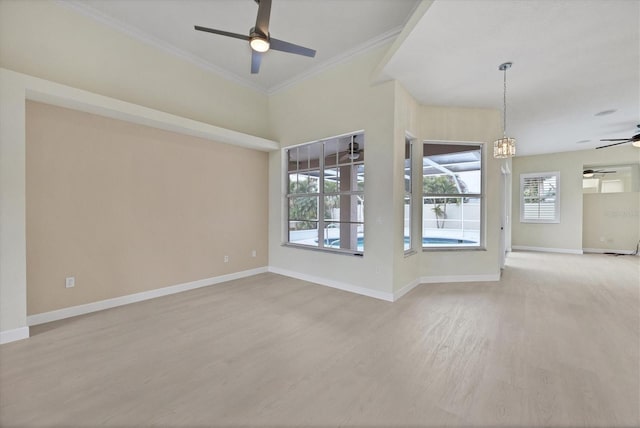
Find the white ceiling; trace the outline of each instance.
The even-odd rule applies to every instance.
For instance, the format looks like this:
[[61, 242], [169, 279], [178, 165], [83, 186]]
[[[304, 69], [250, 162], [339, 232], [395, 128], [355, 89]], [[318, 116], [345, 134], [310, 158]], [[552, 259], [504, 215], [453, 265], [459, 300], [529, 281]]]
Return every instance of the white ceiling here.
[[[640, 120], [640, 1], [529, 0], [523, 1], [488, 0], [436, 0], [416, 25], [384, 69], [385, 73], [397, 79], [423, 104], [468, 107], [487, 107], [502, 108], [503, 73], [497, 69], [502, 62], [511, 61], [514, 65], [507, 73], [507, 134], [517, 139], [517, 154], [522, 155], [587, 149], [602, 145], [598, 139], [630, 137], [640, 131], [636, 127]], [[605, 116], [593, 116], [598, 112], [616, 108], [616, 113]], [[591, 140], [585, 143], [576, 143], [582, 140]]]
[[251, 27], [255, 26], [258, 7], [254, 0], [68, 0], [61, 3], [180, 56], [261, 91], [274, 91], [304, 75], [314, 72], [342, 58], [397, 35], [415, 8], [417, 0], [273, 0], [269, 30], [273, 37], [317, 50], [316, 58], [311, 58], [274, 51], [268, 52], [263, 58], [259, 75], [250, 74], [251, 50], [246, 41], [193, 30], [195, 25], [248, 35]]
[[[517, 139], [518, 155], [588, 149], [601, 145], [598, 139], [629, 137], [637, 132], [636, 124], [640, 123], [640, 1], [566, 0], [435, 0], [429, 8], [418, 7], [416, 0], [273, 0], [270, 28], [273, 37], [316, 49], [315, 59], [273, 51], [264, 56], [259, 75], [250, 75], [250, 49], [247, 42], [193, 30], [194, 24], [239, 33], [247, 33], [255, 23], [257, 6], [253, 0], [68, 0], [60, 2], [165, 50], [259, 90], [272, 92], [397, 35], [413, 13], [426, 10], [382, 70], [384, 74], [400, 81], [421, 104], [449, 106], [502, 108], [502, 73], [496, 69], [501, 62], [512, 61], [514, 65], [507, 75], [508, 91], [508, 135]], [[593, 116], [598, 112], [615, 108], [615, 113], [605, 116]]]

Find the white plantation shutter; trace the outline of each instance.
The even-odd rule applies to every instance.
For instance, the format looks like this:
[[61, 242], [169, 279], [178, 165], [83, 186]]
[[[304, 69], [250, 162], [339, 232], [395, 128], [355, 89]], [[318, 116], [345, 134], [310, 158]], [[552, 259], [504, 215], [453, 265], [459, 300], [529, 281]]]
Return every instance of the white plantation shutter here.
[[521, 222], [544, 223], [560, 223], [560, 217], [559, 205], [560, 197], [559, 188], [560, 180], [560, 176], [559, 172], [552, 172], [548, 173], [543, 173], [521, 174], [520, 179], [521, 208], [520, 215]]

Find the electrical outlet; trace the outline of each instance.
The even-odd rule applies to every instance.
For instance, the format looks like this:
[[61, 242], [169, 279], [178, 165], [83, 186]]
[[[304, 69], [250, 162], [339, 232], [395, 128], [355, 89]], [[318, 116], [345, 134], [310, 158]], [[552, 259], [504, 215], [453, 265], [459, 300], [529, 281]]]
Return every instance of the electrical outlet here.
[[65, 281], [65, 288], [71, 288], [75, 286], [75, 277], [67, 277]]
[[255, 258], [257, 256], [257, 252], [256, 250], [252, 250], [251, 255], [251, 256]]
[[224, 263], [228, 263], [229, 261], [229, 257], [230, 256], [226, 255], [224, 257]]

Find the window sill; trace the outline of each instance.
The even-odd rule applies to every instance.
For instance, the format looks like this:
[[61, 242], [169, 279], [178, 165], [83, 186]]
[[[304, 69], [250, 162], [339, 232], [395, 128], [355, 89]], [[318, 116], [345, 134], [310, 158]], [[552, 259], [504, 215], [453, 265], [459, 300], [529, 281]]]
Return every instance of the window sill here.
[[404, 258], [407, 258], [418, 253], [416, 250], [412, 249], [408, 250], [407, 249], [404, 253]]
[[284, 242], [280, 245], [286, 247], [307, 250], [318, 252], [329, 253], [334, 254], [355, 256], [361, 258], [365, 255], [363, 251], [357, 251], [340, 249], [336, 249], [322, 248], [296, 244]]
[[441, 247], [423, 247], [422, 250], [424, 252], [428, 252], [451, 251], [487, 251], [486, 247], [482, 246], [476, 247], [455, 247], [449, 246], [447, 247], [443, 246]]

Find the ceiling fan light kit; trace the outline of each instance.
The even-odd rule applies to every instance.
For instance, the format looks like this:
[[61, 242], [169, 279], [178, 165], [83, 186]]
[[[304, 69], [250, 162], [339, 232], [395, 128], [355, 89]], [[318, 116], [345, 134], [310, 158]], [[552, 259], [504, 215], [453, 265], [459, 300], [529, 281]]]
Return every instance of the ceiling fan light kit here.
[[506, 97], [506, 71], [511, 68], [512, 64], [511, 62], [507, 62], [500, 65], [498, 69], [504, 73], [504, 77], [503, 82], [504, 82], [503, 101], [503, 137], [494, 141], [493, 145], [494, 149], [494, 158], [509, 158], [514, 156], [516, 152], [515, 139], [506, 136], [506, 114], [507, 110]]
[[266, 52], [269, 50], [270, 46], [269, 40], [260, 36], [253, 36], [250, 40], [250, 46], [252, 50], [262, 53]]
[[259, 71], [263, 54], [270, 50], [275, 50], [288, 53], [310, 57], [315, 57], [316, 51], [312, 49], [301, 46], [281, 40], [271, 38], [269, 31], [269, 25], [271, 6], [271, 0], [254, 0], [258, 5], [258, 10], [255, 27], [251, 28], [248, 36], [241, 34], [199, 26], [194, 26], [195, 30], [211, 33], [248, 41], [252, 51], [251, 64], [251, 73], [256, 75]]

